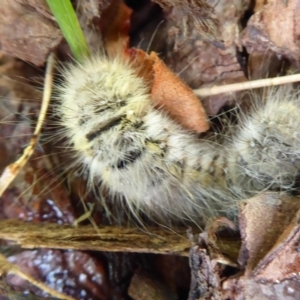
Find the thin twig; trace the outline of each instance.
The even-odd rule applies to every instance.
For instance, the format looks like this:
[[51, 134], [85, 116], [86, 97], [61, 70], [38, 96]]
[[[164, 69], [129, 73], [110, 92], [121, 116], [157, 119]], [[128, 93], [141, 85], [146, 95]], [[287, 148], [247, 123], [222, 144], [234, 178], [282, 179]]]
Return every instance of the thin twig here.
[[197, 96], [201, 97], [205, 97], [219, 94], [224, 93], [230, 93], [243, 90], [252, 89], [270, 86], [280, 85], [300, 81], [300, 74], [295, 74], [287, 76], [271, 78], [257, 80], [245, 82], [220, 86], [215, 86], [204, 88], [195, 89], [194, 92]]
[[40, 113], [38, 118], [36, 127], [33, 135], [28, 145], [19, 159], [13, 163], [7, 166], [3, 172], [0, 178], [0, 198], [4, 192], [15, 178], [28, 161], [34, 152], [36, 146], [39, 138], [44, 120], [46, 115], [50, 100], [52, 87], [53, 77], [53, 71], [55, 63], [54, 53], [52, 53], [48, 58], [44, 85], [44, 89], [42, 103]]

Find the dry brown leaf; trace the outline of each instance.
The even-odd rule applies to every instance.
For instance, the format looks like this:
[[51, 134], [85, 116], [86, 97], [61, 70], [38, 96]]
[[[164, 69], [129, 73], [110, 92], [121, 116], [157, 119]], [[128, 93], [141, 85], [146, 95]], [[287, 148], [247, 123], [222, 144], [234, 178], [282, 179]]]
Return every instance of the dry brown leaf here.
[[[16, 253], [8, 255], [7, 260], [11, 263], [18, 266], [22, 272], [34, 278], [39, 279], [47, 285], [54, 289], [77, 299], [85, 300], [90, 299], [99, 299], [103, 300], [108, 298], [119, 299], [120, 292], [114, 289], [114, 283], [110, 281], [106, 266], [107, 262], [104, 256], [89, 253], [82, 251], [44, 249], [39, 249], [27, 250], [19, 249]], [[29, 292], [45, 297], [45, 292], [33, 286], [25, 280], [16, 276], [11, 275], [7, 278], [7, 282], [16, 289]]]
[[242, 44], [246, 47], [248, 52], [251, 53], [256, 51], [265, 53], [270, 50], [274, 51], [278, 55], [282, 55], [296, 61], [299, 65], [300, 57], [300, 46], [299, 42], [300, 30], [300, 17], [299, 13], [300, 9], [300, 0], [290, 0], [285, 3], [285, 1], [273, 0], [269, 0], [267, 4], [263, 6], [263, 8], [255, 13], [250, 19], [245, 30], [242, 35]]
[[276, 193], [267, 193], [262, 195], [252, 198], [241, 204], [240, 219], [240, 226], [242, 238], [242, 245], [239, 260], [243, 268], [245, 268], [245, 273], [228, 279], [223, 282], [222, 291], [224, 298], [228, 298], [233, 300], [240, 299], [253, 300], [270, 299], [279, 300], [283, 299], [292, 300], [299, 299], [300, 295], [300, 264], [299, 241], [300, 237], [299, 214], [300, 204], [299, 197], [293, 197]]
[[11, 274], [16, 275], [19, 277], [28, 281], [34, 285], [38, 287], [52, 296], [58, 298], [58, 299], [75, 300], [74, 298], [63, 294], [56, 291], [50, 288], [44, 284], [36, 280], [30, 276], [22, 272], [18, 266], [7, 261], [7, 260], [1, 253], [0, 256], [0, 275], [2, 276]]
[[293, 219], [290, 224], [286, 227], [282, 234], [278, 236], [278, 238], [272, 248], [269, 252], [253, 271], [251, 275], [257, 280], [255, 281], [276, 283], [281, 282], [287, 280], [300, 280], [300, 232], [299, 219], [300, 214], [298, 210], [298, 213]]
[[119, 0], [112, 0], [110, 4], [102, 13], [102, 17], [100, 21], [100, 26], [102, 34], [102, 38], [105, 44], [105, 47], [109, 56], [113, 56], [118, 55], [124, 51], [128, 47], [129, 39], [130, 19], [132, 11], [123, 1]]
[[281, 196], [276, 193], [267, 193], [250, 199], [246, 202], [241, 204], [241, 209], [239, 218], [241, 235], [242, 237], [242, 246], [239, 259], [242, 266], [246, 267], [246, 275], [252, 272], [259, 262], [270, 250], [276, 242], [278, 238], [290, 223], [299, 209], [300, 209], [300, 202], [298, 198], [288, 197], [286, 194]]
[[159, 59], [155, 52], [151, 52], [150, 57], [154, 62], [153, 68], [154, 72], [154, 80], [151, 92], [151, 97], [156, 107], [161, 108], [168, 112], [169, 115], [180, 123], [186, 128], [195, 131], [199, 133], [207, 131], [209, 128], [209, 122], [204, 109], [200, 101], [189, 87], [185, 84]]
[[130, 48], [125, 50], [125, 56], [128, 56], [139, 77], [142, 77], [147, 84], [149, 88], [149, 94], [151, 91], [151, 89], [153, 85], [154, 77], [154, 70], [153, 72], [154, 61], [151, 56], [150, 56], [145, 52], [142, 50], [134, 48]]
[[44, 16], [39, 12], [42, 10], [47, 11], [46, 3], [43, 1], [39, 1], [40, 5], [38, 5], [32, 1], [16, 1], [4, 0], [1, 1], [0, 12], [1, 17], [0, 22], [0, 40], [1, 50], [10, 55], [32, 63], [39, 66], [44, 64], [48, 55], [62, 40], [62, 35], [55, 22]]
[[300, 252], [298, 248], [300, 235], [299, 217], [300, 215], [300, 203], [299, 198], [288, 197], [287, 195], [281, 197], [275, 193], [269, 193], [264, 196], [250, 199], [246, 204], [242, 206], [240, 222], [241, 222], [242, 238], [243, 246], [241, 252], [241, 261], [246, 262], [246, 271], [244, 275], [254, 277], [255, 281], [270, 282], [277, 282], [299, 277], [300, 267]]
[[166, 66], [159, 58], [155, 52], [153, 52], [149, 55], [141, 50], [131, 48], [124, 53], [129, 56], [139, 75], [144, 78], [145, 82], [148, 83], [152, 101], [157, 108], [165, 111], [175, 120], [181, 124], [185, 128], [199, 133], [207, 131], [209, 128], [209, 122], [204, 109], [200, 101], [189, 87]]

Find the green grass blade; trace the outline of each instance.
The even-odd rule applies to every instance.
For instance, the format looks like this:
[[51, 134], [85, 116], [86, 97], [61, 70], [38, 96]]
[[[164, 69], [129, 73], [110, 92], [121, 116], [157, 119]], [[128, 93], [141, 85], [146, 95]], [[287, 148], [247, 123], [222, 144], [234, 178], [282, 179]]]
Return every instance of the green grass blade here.
[[70, 0], [46, 0], [60, 28], [72, 51], [74, 56], [77, 61], [81, 61], [83, 57], [88, 56], [89, 54], [89, 50], [78, 20], [71, 3]]

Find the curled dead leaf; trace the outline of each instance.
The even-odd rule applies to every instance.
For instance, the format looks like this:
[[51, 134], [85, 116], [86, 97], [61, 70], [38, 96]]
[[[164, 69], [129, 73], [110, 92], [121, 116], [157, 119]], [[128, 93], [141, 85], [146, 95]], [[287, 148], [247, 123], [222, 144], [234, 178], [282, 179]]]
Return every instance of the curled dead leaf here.
[[255, 13], [250, 19], [246, 28], [242, 35], [242, 44], [246, 47], [248, 52], [251, 53], [256, 51], [265, 53], [269, 50], [274, 51], [278, 56], [281, 55], [293, 60], [299, 63], [300, 59], [299, 50], [300, 19], [299, 14], [300, 4], [299, 0], [282, 1], [270, 0], [266, 5], [262, 6], [260, 10]]
[[141, 50], [132, 48], [126, 50], [125, 55], [127, 55], [132, 62], [137, 71], [138, 75], [142, 77], [149, 86], [149, 91], [151, 94], [151, 100], [158, 109], [163, 109], [175, 120], [181, 124], [185, 128], [199, 133], [207, 131], [209, 128], [209, 124], [207, 116], [201, 102], [190, 88], [165, 65], [155, 52], [153, 52], [149, 55]]
[[161, 107], [168, 112], [168, 114], [180, 123], [186, 128], [195, 131], [199, 133], [207, 131], [209, 128], [209, 123], [204, 109], [200, 101], [189, 87], [166, 66], [158, 57], [154, 51], [149, 55], [154, 62], [153, 68], [154, 74], [154, 80], [151, 92], [152, 100], [156, 107]]

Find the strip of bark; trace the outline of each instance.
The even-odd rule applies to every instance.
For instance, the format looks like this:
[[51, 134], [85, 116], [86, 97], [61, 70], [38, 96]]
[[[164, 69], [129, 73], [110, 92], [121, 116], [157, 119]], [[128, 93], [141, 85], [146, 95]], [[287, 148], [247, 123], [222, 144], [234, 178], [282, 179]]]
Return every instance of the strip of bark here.
[[152, 253], [188, 256], [191, 244], [184, 230], [178, 231], [168, 230], [160, 228], [147, 228], [146, 231], [136, 228], [128, 228], [108, 226], [96, 228], [92, 226], [73, 227], [68, 225], [60, 225], [48, 223], [42, 224], [26, 223], [18, 220], [11, 219], [0, 221], [0, 238], [15, 242], [24, 248], [41, 248], [64, 249], [121, 252]]

